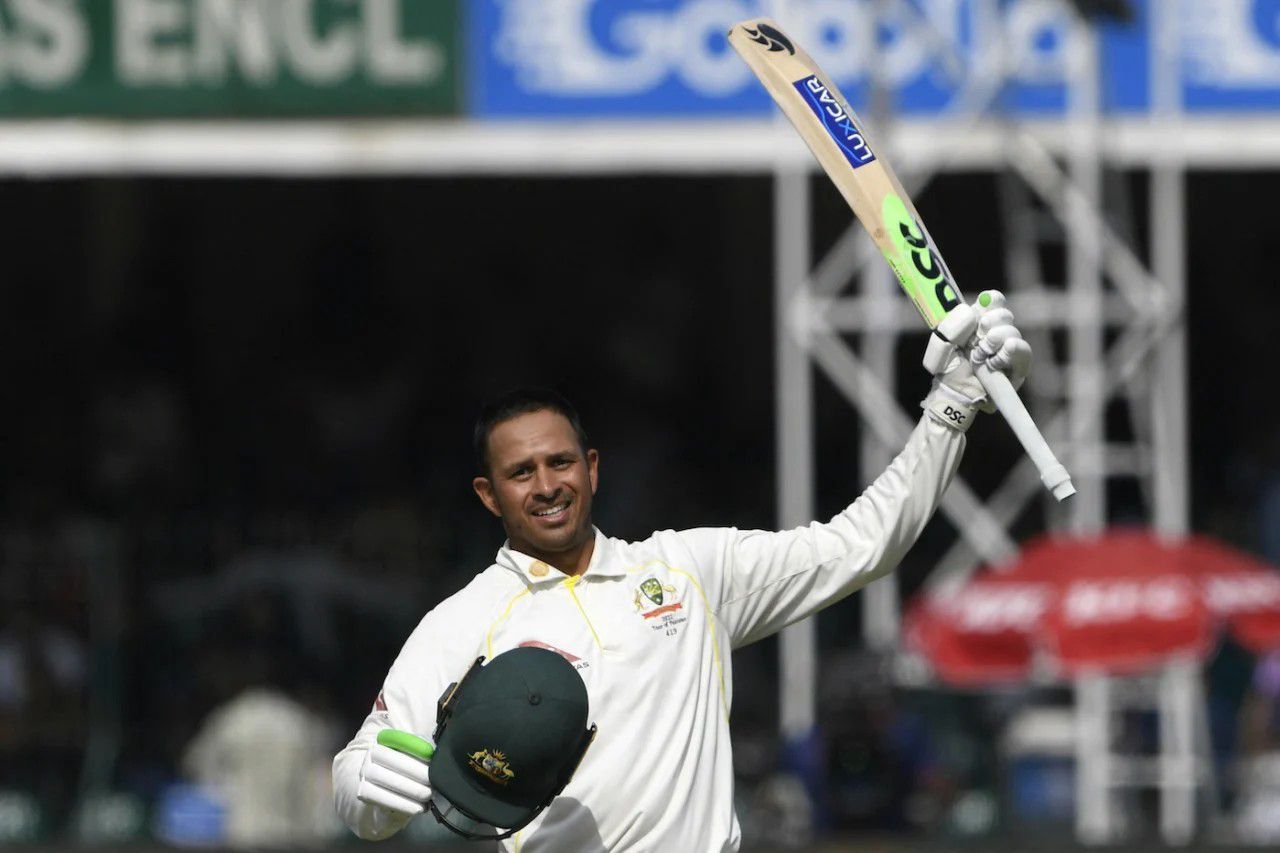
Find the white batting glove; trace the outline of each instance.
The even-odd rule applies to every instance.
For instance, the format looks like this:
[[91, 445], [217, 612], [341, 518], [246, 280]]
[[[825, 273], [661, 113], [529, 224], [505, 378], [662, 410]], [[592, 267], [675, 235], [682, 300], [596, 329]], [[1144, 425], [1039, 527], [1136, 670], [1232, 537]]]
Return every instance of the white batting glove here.
[[379, 735], [391, 734], [402, 740], [409, 739], [420, 742], [413, 754], [380, 742], [370, 747], [363, 762], [357, 794], [359, 800], [412, 816], [423, 813], [432, 795], [428, 771], [429, 763], [418, 755], [429, 755], [432, 748], [430, 742], [405, 732], [386, 730]]
[[996, 411], [974, 371], [975, 366], [983, 364], [1006, 374], [1015, 390], [1024, 382], [1030, 367], [1032, 351], [1016, 326], [1012, 312], [1006, 307], [1004, 295], [1000, 291], [990, 290], [982, 292], [972, 305], [961, 304], [947, 314], [930, 337], [922, 364], [935, 376], [934, 388], [924, 406], [934, 417], [957, 429], [967, 430], [975, 411]]

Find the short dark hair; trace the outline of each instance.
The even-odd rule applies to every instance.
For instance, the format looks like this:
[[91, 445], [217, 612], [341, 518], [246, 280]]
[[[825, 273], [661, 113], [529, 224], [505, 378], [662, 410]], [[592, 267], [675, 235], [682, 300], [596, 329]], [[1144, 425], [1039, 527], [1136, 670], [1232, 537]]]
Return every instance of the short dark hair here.
[[498, 425], [521, 415], [547, 410], [560, 414], [568, 420], [584, 453], [588, 448], [588, 438], [575, 408], [566, 398], [552, 389], [534, 386], [527, 386], [512, 390], [488, 401], [482, 406], [476, 422], [473, 435], [475, 458], [479, 473], [483, 476], [489, 476], [488, 442], [492, 431]]

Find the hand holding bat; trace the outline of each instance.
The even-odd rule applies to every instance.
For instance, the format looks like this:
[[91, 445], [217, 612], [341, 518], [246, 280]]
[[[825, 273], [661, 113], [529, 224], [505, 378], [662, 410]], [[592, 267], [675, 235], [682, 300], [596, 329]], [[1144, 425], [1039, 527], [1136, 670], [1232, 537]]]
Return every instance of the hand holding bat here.
[[[745, 21], [732, 28], [727, 39], [746, 62], [799, 133], [882, 252], [928, 326], [936, 331], [948, 313], [962, 304], [960, 293], [941, 255], [897, 177], [883, 160], [879, 159], [851, 107], [812, 59], [768, 18]], [[987, 362], [985, 355], [974, 359], [974, 374], [988, 398], [1004, 416], [1038, 468], [1043, 484], [1060, 502], [1076, 492], [1067, 470], [1056, 459], [1006, 376]], [[948, 341], [963, 346], [968, 342]]]

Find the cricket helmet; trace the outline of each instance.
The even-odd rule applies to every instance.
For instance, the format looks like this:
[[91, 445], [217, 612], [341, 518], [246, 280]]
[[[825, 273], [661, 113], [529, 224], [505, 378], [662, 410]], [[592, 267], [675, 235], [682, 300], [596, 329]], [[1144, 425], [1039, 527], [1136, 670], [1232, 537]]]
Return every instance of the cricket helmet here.
[[450, 686], [440, 701], [434, 738], [436, 749], [429, 768], [433, 794], [430, 806], [433, 815], [450, 830], [469, 839], [504, 839], [529, 823], [566, 787], [596, 734], [596, 726], [587, 727], [589, 704], [585, 685], [575, 668], [557, 652], [535, 647], [520, 647], [496, 656], [487, 664], [479, 657], [460, 682]]

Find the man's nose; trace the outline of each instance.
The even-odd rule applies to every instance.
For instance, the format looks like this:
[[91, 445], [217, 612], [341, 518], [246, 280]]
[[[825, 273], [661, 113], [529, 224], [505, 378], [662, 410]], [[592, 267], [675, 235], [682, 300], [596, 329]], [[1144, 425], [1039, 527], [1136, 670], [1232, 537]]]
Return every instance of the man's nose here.
[[547, 497], [553, 497], [558, 490], [559, 486], [557, 479], [554, 475], [554, 472], [547, 468], [539, 468], [536, 477], [536, 487], [539, 495]]

